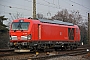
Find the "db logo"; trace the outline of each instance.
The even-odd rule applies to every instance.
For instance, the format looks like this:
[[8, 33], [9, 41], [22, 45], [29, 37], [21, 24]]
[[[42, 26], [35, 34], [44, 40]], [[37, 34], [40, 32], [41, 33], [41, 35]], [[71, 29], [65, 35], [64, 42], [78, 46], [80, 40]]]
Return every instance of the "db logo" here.
[[26, 34], [28, 33], [24, 33], [22, 34]]

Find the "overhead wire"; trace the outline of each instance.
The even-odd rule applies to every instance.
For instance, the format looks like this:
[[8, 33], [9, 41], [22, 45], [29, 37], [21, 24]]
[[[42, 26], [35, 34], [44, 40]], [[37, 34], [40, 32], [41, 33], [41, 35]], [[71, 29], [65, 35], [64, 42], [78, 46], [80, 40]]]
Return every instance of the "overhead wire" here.
[[[89, 13], [86, 13], [90, 11], [84, 10], [84, 8], [83, 10], [87, 15]], [[64, 1], [68, 4], [70, 5], [73, 5], [69, 3], [65, 0], [62, 0]], [[84, 17], [89, 18], [87, 16], [81, 15]], [[78, 9], [77, 11], [80, 10], [78, 11], [82, 10], [82, 9]], [[84, 14], [83, 12], [82, 14]], [[74, 6], [72, 6], [72, 7], [73, 7]]]
[[[24, 5], [23, 5], [12, 2], [6, 1], [8, 0], [5, 1], [3, 0], [5, 4], [6, 3], [11, 3], [15, 5], [23, 6], [24, 7], [29, 7]], [[31, 6], [31, 8], [32, 8], [32, 7]]]
[[[88, 9], [90, 9], [82, 5], [71, 0], [68, 1], [70, 1], [83, 7]], [[49, 6], [44, 4], [38, 3], [36, 4], [38, 4], [50, 7], [55, 8], [61, 9], [60, 8], [51, 6]], [[26, 10], [30, 10], [29, 11], [31, 10], [27, 9], [16, 7], [12, 7], [14, 8]], [[53, 3], [51, 3], [45, 0], [42, 0], [50, 4], [55, 5], [54, 2], [53, 0]], [[26, 0], [25, 1], [31, 2], [33, 1]], [[11, 6], [6, 6], [9, 7]], [[58, 2], [59, 4], [59, 1]], [[4, 6], [4, 5], [3, 4], [3, 6]]]
[[[60, 8], [49, 5], [44, 4], [36, 2], [36, 4], [38, 4], [44, 6], [50, 7], [58, 9]], [[32, 2], [33, 1], [27, 0], [24, 1]], [[44, 12], [43, 10], [42, 13]], [[41, 11], [40, 10], [40, 12], [41, 12]], [[46, 12], [46, 14], [47, 14], [47, 13]]]
[[[12, 16], [18, 14], [18, 11], [17, 13], [15, 12], [11, 12], [5, 11], [1, 11], [0, 14], [4, 14], [2, 15], [9, 14], [7, 15]], [[31, 15], [23, 14], [23, 16], [29, 16]]]
[[10, 6], [9, 6], [1, 4], [0, 5], [4, 7], [14, 8], [24, 10], [31, 11], [28, 9], [18, 7]]
[[53, 3], [51, 3], [45, 0], [42, 1], [44, 1], [48, 3], [49, 4], [51, 4], [56, 5]]
[[[20, 7], [12, 6], [1, 4], [0, 5], [0, 6], [7, 7], [11, 8], [10, 9], [14, 8], [23, 10], [30, 11], [32, 10], [23, 8]], [[1, 13], [12, 14], [17, 14], [14, 12], [8, 12], [4, 11], [0, 13], [1, 15]], [[16, 3], [12, 3], [18, 5], [22, 6], [24, 6]], [[5, 4], [5, 2], [8, 3], [8, 1], [4, 1]], [[23, 15], [30, 16], [26, 14], [25, 14]], [[9, 2], [11, 3], [13, 2]], [[18, 13], [18, 12], [17, 11], [17, 13]]]
[[[58, 7], [51, 6], [44, 4], [35, 2], [37, 3], [35, 4], [37, 4], [45, 6], [54, 8], [58, 8], [59, 9]], [[33, 1], [26, 0], [25, 1], [31, 2]], [[50, 4], [51, 4], [51, 3], [50, 2]]]
[[90, 8], [87, 7], [81, 4], [71, 0], [68, 1], [72, 1], [70, 2], [74, 3], [85, 8], [90, 10]]
[[[2, 6], [6, 7], [19, 9], [24, 10], [30, 11], [31, 10], [23, 8], [10, 6], [0, 4]], [[40, 3], [35, 3], [37, 4], [50, 7], [60, 9], [62, 7], [58, 8], [60, 7], [56, 7], [44, 4]], [[68, 0], [74, 3], [84, 7], [84, 8], [88, 9], [90, 9], [82, 5], [71, 0]], [[45, 0], [42, 0], [50, 4], [55, 5], [54, 2], [53, 0], [53, 3], [51, 3]], [[24, 1], [32, 2], [33, 1], [27, 0]], [[59, 6], [59, 1], [58, 4]], [[70, 9], [69, 11], [71, 11]]]
[[[45, 0], [42, 0], [50, 4], [56, 5]], [[84, 8], [87, 8], [87, 7], [84, 6], [78, 3], [76, 3], [77, 4], [84, 7]], [[89, 18], [87, 16], [82, 15], [83, 17]], [[58, 5], [59, 5], [59, 0], [58, 0]], [[71, 1], [72, 2], [75, 3], [75, 2]], [[68, 11], [71, 11], [71, 10], [68, 10]], [[88, 8], [89, 9], [89, 8]]]
[[[81, 4], [71, 0], [69, 0], [69, 1], [82, 7], [88, 10], [90, 10], [90, 8], [87, 7]], [[88, 18], [88, 16], [80, 15], [87, 18]], [[83, 10], [87, 12], [86, 13], [90, 12], [90, 11]]]

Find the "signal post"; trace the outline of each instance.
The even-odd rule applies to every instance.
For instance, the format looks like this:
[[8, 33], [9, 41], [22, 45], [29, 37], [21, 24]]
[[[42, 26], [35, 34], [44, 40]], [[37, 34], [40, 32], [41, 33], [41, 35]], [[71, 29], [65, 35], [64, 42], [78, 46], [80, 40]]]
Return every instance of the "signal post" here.
[[88, 13], [88, 43], [90, 46], [90, 13]]

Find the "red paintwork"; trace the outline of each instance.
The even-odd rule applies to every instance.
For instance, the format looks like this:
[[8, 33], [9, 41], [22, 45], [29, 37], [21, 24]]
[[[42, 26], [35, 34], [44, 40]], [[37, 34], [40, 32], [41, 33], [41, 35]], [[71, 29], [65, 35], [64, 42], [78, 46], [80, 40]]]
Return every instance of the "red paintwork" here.
[[[62, 25], [55, 24], [43, 23], [38, 20], [28, 19], [26, 19], [25, 17], [24, 22], [30, 22], [30, 24], [28, 30], [22, 31], [22, 32], [18, 30], [19, 31], [14, 32], [10, 27], [10, 31], [9, 32], [11, 36], [17, 36], [18, 38], [18, 40], [10, 40], [10, 42], [26, 42], [30, 41], [28, 42], [35, 41], [67, 41], [65, 42], [72, 41], [70, 42], [80, 41], [80, 31], [77, 25], [72, 26]], [[74, 40], [69, 40], [68, 35], [68, 28], [75, 28], [74, 33]], [[32, 39], [30, 40], [20, 40], [21, 36], [29, 35], [30, 33], [32, 35]], [[13, 22], [19, 22], [20, 19], [16, 19], [18, 20], [14, 20]], [[38, 27], [38, 24], [42, 26]], [[76, 33], [76, 29], [78, 32], [79, 33]]]

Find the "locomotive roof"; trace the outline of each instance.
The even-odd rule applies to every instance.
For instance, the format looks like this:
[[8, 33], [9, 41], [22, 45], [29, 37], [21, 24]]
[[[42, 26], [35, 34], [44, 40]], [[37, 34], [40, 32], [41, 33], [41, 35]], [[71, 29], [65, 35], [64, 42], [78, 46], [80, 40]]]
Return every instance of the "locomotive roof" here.
[[66, 25], [73, 26], [74, 24], [73, 23], [65, 22], [57, 20], [51, 20], [41, 19], [37, 19], [41, 22], [46, 23], [58, 24], [62, 25]]

